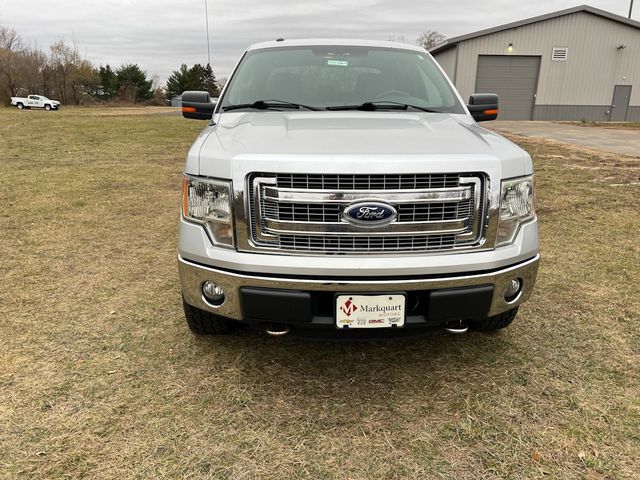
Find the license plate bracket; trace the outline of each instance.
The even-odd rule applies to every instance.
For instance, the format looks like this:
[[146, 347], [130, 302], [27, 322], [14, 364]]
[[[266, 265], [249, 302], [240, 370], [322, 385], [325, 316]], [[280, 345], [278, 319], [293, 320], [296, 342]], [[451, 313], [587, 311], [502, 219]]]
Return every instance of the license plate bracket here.
[[392, 292], [394, 293], [356, 294], [341, 293], [335, 295], [334, 310], [334, 319], [337, 329], [362, 329], [385, 328], [400, 328], [405, 325], [406, 317], [406, 293]]

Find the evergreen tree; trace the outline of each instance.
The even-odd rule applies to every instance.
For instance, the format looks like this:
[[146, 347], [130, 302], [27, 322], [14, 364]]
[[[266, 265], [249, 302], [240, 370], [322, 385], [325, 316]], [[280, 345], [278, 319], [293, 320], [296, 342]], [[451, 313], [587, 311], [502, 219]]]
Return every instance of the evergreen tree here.
[[167, 81], [165, 89], [168, 98], [172, 98], [188, 90], [196, 90], [207, 91], [212, 96], [219, 96], [219, 90], [215, 76], [210, 65], [203, 66], [200, 64], [196, 64], [189, 69], [185, 63], [178, 70], [173, 72]]
[[115, 73], [108, 63], [105, 67], [101, 66], [99, 68], [98, 74], [100, 81], [101, 91], [100, 96], [111, 98], [116, 95], [117, 91], [117, 78]]
[[118, 96], [124, 99], [137, 102], [149, 100], [153, 94], [153, 82], [147, 78], [146, 72], [142, 71], [137, 64], [128, 64], [120, 67], [116, 73], [118, 92]]
[[220, 95], [220, 90], [218, 86], [217, 81], [210, 64], [207, 64], [204, 69], [204, 73], [202, 79], [202, 85], [204, 90], [209, 92], [212, 97], [216, 97]]
[[167, 98], [172, 98], [176, 96], [181, 95], [183, 91], [198, 89], [194, 87], [191, 70], [188, 68], [186, 64], [182, 64], [179, 70], [173, 72], [168, 78], [165, 89]]

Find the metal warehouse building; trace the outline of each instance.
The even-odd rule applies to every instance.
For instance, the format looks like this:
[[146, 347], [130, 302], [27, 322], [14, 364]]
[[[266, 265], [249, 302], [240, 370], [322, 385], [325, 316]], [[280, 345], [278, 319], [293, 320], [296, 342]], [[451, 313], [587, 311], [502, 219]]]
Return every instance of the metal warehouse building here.
[[640, 22], [587, 6], [580, 6], [450, 39], [432, 49], [431, 53], [450, 77], [464, 98], [473, 93], [497, 93], [500, 98], [500, 118], [506, 120], [581, 120], [604, 121], [640, 121]]

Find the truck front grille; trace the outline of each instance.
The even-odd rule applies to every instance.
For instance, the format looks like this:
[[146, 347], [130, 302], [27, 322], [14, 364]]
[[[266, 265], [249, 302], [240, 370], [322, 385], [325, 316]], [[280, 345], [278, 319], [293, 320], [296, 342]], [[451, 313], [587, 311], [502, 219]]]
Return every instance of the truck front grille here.
[[[297, 253], [336, 254], [368, 254], [398, 252], [427, 252], [471, 248], [481, 243], [483, 230], [486, 181], [484, 174], [475, 173], [347, 175], [343, 174], [271, 174], [255, 173], [248, 176], [247, 185], [249, 196], [249, 220], [252, 244], [258, 249]], [[363, 227], [350, 224], [343, 219], [343, 210], [353, 203], [376, 200], [392, 205], [398, 212], [394, 222], [380, 227]]]

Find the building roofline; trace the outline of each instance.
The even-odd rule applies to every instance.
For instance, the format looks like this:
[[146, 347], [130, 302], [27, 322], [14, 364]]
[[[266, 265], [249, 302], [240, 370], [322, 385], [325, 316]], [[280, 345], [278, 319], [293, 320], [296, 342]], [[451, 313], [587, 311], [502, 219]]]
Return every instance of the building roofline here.
[[443, 42], [428, 51], [432, 54], [439, 53], [452, 47], [461, 42], [507, 30], [545, 21], [556, 18], [582, 12], [588, 13], [626, 25], [640, 29], [640, 22], [587, 5], [582, 5], [553, 12], [490, 28], [474, 32], [449, 39]]

